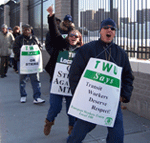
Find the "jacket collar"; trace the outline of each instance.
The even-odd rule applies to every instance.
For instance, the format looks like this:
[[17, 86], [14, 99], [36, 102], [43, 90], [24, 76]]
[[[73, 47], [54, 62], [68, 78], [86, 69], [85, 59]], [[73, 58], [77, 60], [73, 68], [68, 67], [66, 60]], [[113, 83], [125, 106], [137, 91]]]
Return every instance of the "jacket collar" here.
[[23, 35], [23, 38], [28, 39], [26, 40], [32, 39], [32, 35], [28, 36]]
[[5, 37], [8, 33], [8, 31], [5, 33], [2, 32]]
[[99, 40], [100, 44], [105, 47], [108, 46], [112, 45], [113, 43], [113, 41], [109, 42], [111, 43], [106, 43], [100, 39]]

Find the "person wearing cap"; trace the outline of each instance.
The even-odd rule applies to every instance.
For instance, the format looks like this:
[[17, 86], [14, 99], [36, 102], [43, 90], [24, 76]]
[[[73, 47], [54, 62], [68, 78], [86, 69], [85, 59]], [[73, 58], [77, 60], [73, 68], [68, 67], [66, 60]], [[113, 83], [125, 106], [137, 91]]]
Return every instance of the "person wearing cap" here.
[[67, 16], [66, 14], [63, 20], [64, 21], [61, 21], [59, 30], [61, 34], [68, 34], [71, 30], [75, 29], [75, 24], [73, 23], [73, 19], [71, 15], [67, 14]]
[[[13, 47], [13, 49], [15, 56], [15, 60], [17, 60], [18, 69], [19, 71], [20, 59], [20, 51], [22, 46], [25, 45], [38, 45], [39, 48], [42, 49], [42, 47], [38, 39], [35, 35], [32, 34], [32, 27], [28, 24], [26, 24], [22, 26], [23, 32], [24, 33], [16, 37]], [[21, 96], [20, 101], [21, 103], [25, 103], [26, 102], [27, 94], [25, 89], [26, 83], [26, 79], [29, 75], [31, 81], [33, 92], [33, 100], [34, 98], [33, 103], [36, 104], [43, 103], [46, 101], [42, 99], [41, 98], [41, 85], [39, 77], [39, 73], [36, 73], [32, 74], [20, 74], [20, 94]]]
[[[128, 103], [130, 100], [131, 95], [133, 88], [133, 82], [134, 78], [133, 76], [131, 67], [129, 62], [128, 57], [124, 50], [114, 43], [113, 44], [113, 39], [115, 35], [116, 29], [116, 24], [113, 19], [107, 18], [109, 19], [106, 19], [101, 22], [100, 31], [100, 39], [93, 41], [82, 46], [78, 51], [78, 52], [75, 57], [71, 66], [69, 74], [69, 81], [72, 94], [74, 94], [76, 88], [82, 74], [88, 62], [91, 57], [105, 60], [116, 64], [121, 67], [122, 67], [121, 86], [120, 99], [119, 103], [116, 117], [115, 122], [113, 127], [107, 127], [108, 131], [107, 137], [106, 140], [107, 143], [123, 143], [124, 136], [123, 119], [120, 104], [120, 102]], [[90, 122], [79, 119], [78, 118], [76, 122], [70, 136], [67, 139], [67, 143], [81, 143], [89, 132], [93, 130], [96, 126], [97, 125]]]
[[[64, 39], [65, 38], [67, 37], [69, 32], [74, 29], [75, 29], [75, 25], [74, 25], [72, 16], [68, 14], [66, 14], [62, 22], [59, 18], [55, 17], [57, 26], [59, 31]], [[52, 43], [50, 39], [51, 39], [50, 32], [48, 32], [46, 36], [45, 47], [47, 51], [50, 55], [50, 59], [52, 59], [54, 59], [52, 58], [57, 56], [57, 51], [55, 50], [54, 49], [52, 45], [50, 44]], [[46, 66], [45, 67], [46, 72], [50, 75], [51, 75], [51, 69], [49, 68], [51, 61], [49, 60]], [[63, 102], [66, 103], [65, 97], [64, 99], [63, 97]]]
[[7, 74], [6, 76], [8, 69], [9, 59], [11, 52], [12, 47], [13, 49], [13, 44], [14, 40], [15, 40], [13, 35], [11, 34], [13, 33], [9, 33], [7, 29], [8, 28], [6, 24], [4, 24], [0, 27], [2, 28], [2, 32], [0, 32], [0, 54], [1, 62], [0, 66], [1, 64], [0, 71], [1, 78], [3, 78], [7, 76]]
[[8, 32], [13, 33], [12, 28], [10, 27], [8, 27]]

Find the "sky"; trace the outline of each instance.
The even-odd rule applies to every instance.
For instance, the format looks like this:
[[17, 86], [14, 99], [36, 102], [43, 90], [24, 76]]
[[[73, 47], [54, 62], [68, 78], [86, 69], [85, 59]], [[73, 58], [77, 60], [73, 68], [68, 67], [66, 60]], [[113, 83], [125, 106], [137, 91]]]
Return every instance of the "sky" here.
[[[119, 15], [120, 13], [119, 17], [127, 17], [131, 18], [131, 21], [136, 21], [136, 16], [137, 10], [145, 9], [146, 8], [150, 9], [150, 0], [113, 0], [113, 7], [118, 9]], [[104, 10], [106, 11], [110, 11], [110, 0], [91, 0], [93, 1], [89, 0], [79, 0], [79, 11], [92, 10], [97, 10], [101, 8], [102, 8], [106, 7], [105, 8]], [[129, 12], [124, 12], [124, 11], [128, 11]]]
[[0, 0], [0, 5], [4, 3], [4, 0]]
[[0, 0], [0, 5], [5, 3], [6, 2], [10, 0]]
[[[134, 10], [137, 11], [137, 9], [141, 9], [140, 10], [145, 8], [147, 8], [145, 7], [150, 8], [150, 0], [121, 0], [122, 6], [120, 7], [120, 3], [118, 0], [113, 0], [114, 3], [113, 4], [114, 8], [118, 8], [119, 13], [120, 12], [120, 8], [127, 11], [127, 7], [128, 8], [128, 12], [131, 13], [130, 11], [131, 11], [130, 5], [132, 8], [133, 6], [132, 11], [132, 16], [130, 15], [128, 15], [131, 19], [134, 19], [135, 15], [134, 17]], [[89, 0], [79, 0], [79, 11], [84, 11], [88, 9], [93, 10], [98, 10], [100, 8], [106, 7], [105, 10], [105, 11], [109, 11], [110, 10], [109, 6], [110, 8], [110, 3], [109, 1], [111, 0], [91, 0], [93, 1]], [[10, 0], [0, 0], [0, 5], [5, 3]], [[122, 12], [122, 16], [121, 14], [120, 17], [127, 17], [127, 16], [127, 13]], [[134, 8], [134, 1], [136, 6]], [[147, 1], [147, 4], [145, 4], [145, 1]], [[119, 8], [118, 6], [119, 4]], [[136, 15], [136, 12], [135, 13]]]

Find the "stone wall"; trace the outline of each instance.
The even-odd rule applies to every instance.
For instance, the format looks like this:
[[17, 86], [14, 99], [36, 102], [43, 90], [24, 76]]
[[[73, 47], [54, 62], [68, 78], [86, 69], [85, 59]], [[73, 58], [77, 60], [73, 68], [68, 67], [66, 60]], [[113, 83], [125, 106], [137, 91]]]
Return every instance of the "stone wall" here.
[[128, 110], [130, 110], [132, 112], [150, 120], [150, 61], [138, 61], [140, 62], [131, 61], [131, 65], [134, 72], [134, 78], [135, 76], [134, 85], [133, 83], [134, 87], [133, 92], [131, 97], [131, 101], [129, 103], [123, 104], [122, 105], [126, 106]]

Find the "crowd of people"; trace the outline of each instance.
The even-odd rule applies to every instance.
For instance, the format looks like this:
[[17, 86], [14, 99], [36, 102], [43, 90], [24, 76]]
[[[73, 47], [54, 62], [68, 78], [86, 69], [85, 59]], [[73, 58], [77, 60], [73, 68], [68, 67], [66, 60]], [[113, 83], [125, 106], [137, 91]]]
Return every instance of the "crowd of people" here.
[[[46, 72], [49, 74], [50, 80], [49, 87], [50, 93], [49, 104], [49, 108], [46, 116], [44, 128], [44, 133], [46, 136], [50, 134], [51, 129], [55, 122], [55, 119], [61, 111], [63, 98], [66, 102], [66, 113], [68, 117], [68, 132], [67, 143], [81, 143], [89, 132], [95, 128], [97, 124], [86, 121], [69, 114], [68, 113], [69, 108], [72, 100], [74, 96], [75, 91], [85, 69], [90, 59], [93, 58], [100, 59], [111, 62], [122, 68], [121, 78], [120, 97], [120, 102], [119, 100], [115, 121], [113, 127], [107, 127], [108, 131], [106, 142], [109, 143], [123, 143], [124, 138], [124, 134], [123, 119], [121, 109], [121, 102], [129, 103], [133, 88], [133, 81], [134, 79], [128, 57], [124, 50], [114, 43], [113, 44], [113, 39], [115, 36], [116, 28], [116, 24], [113, 19], [108, 18], [102, 21], [100, 27], [100, 37], [98, 40], [85, 44], [83, 44], [82, 34], [77, 30], [73, 22], [72, 16], [67, 14], [63, 20], [58, 19], [53, 12], [53, 6], [51, 6], [47, 9], [48, 15], [47, 17], [48, 21], [49, 31], [47, 32], [46, 37], [45, 46], [46, 50], [50, 56], [50, 58], [45, 68]], [[21, 48], [25, 45], [37, 45], [41, 51], [42, 47], [38, 39], [33, 33], [33, 28], [28, 24], [23, 25], [22, 28], [23, 30], [21, 35], [20, 31], [20, 27], [16, 26], [12, 29], [5, 24], [1, 25], [2, 31], [0, 34], [0, 52], [1, 64], [0, 71], [1, 78], [7, 77], [7, 71], [9, 65], [13, 67], [15, 72], [19, 74], [20, 103], [25, 103], [27, 100], [27, 94], [25, 89], [26, 83], [26, 78], [29, 77], [31, 81], [33, 92], [33, 104], [41, 104], [45, 102], [45, 100], [41, 98], [41, 91], [40, 76], [39, 72], [31, 73], [24, 74], [20, 73], [20, 61], [21, 57], [20, 56]], [[61, 75], [57, 69], [67, 69], [64, 76], [64, 80], [69, 83], [69, 89], [67, 93], [61, 92], [55, 84], [59, 80], [55, 77], [61, 77]], [[63, 60], [59, 60], [65, 57], [67, 61], [65, 64]]]

